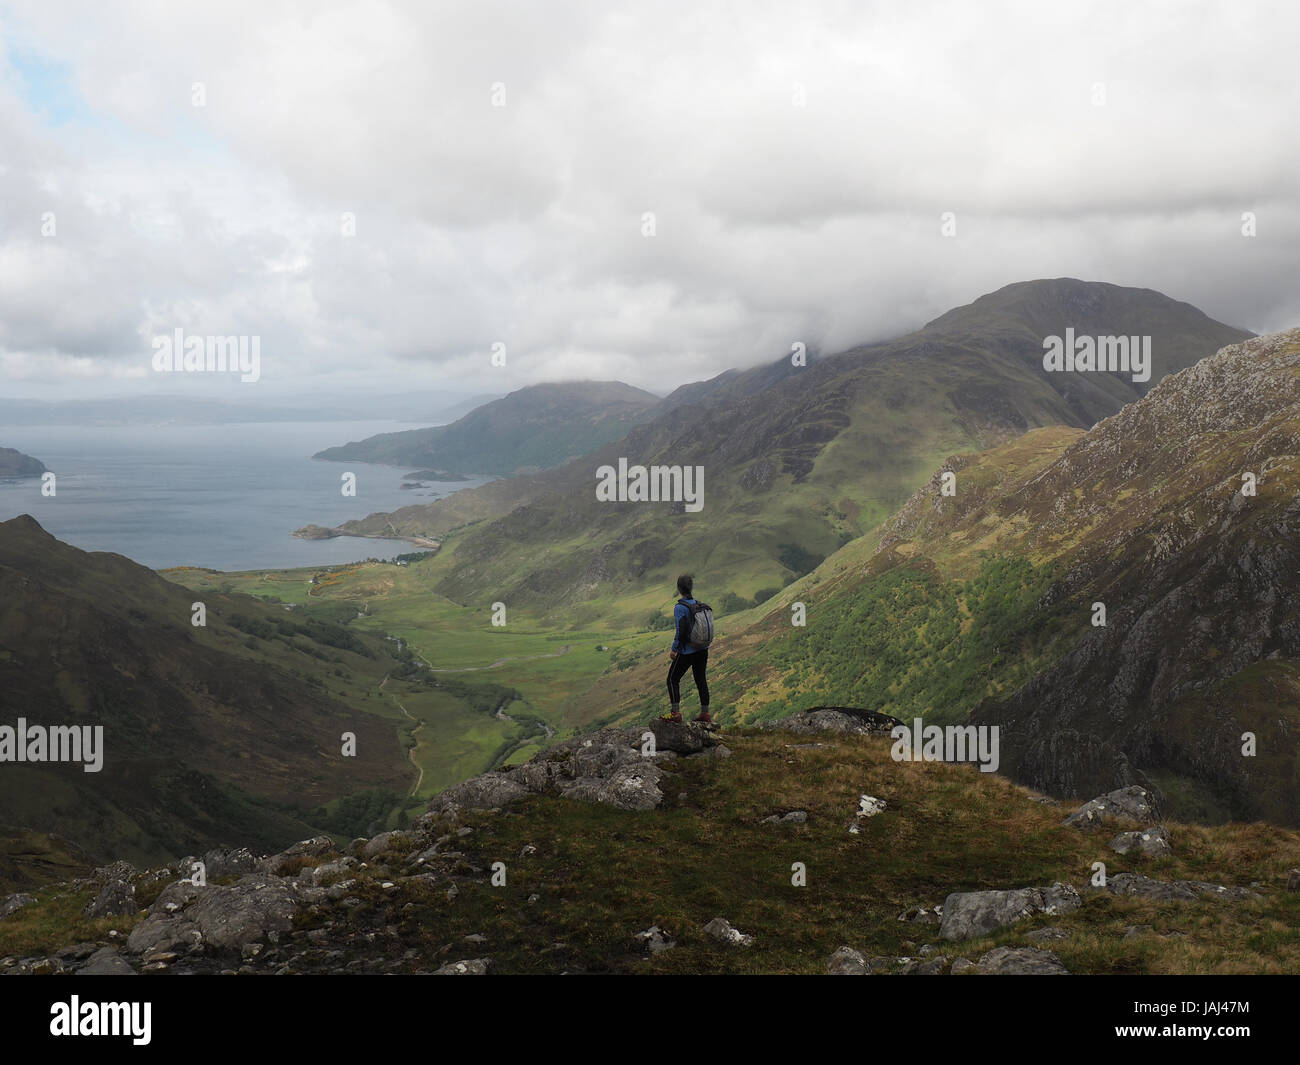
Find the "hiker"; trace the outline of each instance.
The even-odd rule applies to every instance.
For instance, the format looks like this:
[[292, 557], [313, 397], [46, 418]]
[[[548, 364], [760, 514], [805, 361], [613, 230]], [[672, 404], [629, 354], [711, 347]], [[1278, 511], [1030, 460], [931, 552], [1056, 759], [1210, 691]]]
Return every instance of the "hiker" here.
[[701, 706], [700, 714], [692, 720], [708, 725], [712, 723], [709, 707], [709, 691], [706, 676], [708, 660], [708, 649], [713, 637], [713, 617], [711, 607], [693, 598], [693, 575], [685, 574], [677, 578], [676, 586], [679, 598], [674, 608], [674, 638], [670, 652], [670, 664], [667, 681], [671, 710], [663, 716], [663, 720], [680, 723], [682, 719], [680, 708], [680, 681], [688, 669], [692, 671]]

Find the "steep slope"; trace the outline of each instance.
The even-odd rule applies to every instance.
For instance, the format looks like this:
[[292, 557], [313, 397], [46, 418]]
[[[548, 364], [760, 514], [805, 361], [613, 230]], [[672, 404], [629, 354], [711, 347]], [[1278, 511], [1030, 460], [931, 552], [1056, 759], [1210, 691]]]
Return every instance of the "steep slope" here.
[[[6, 822], [72, 839], [96, 856], [157, 858], [192, 852], [222, 841], [242, 838], [273, 846], [301, 836], [312, 808], [353, 793], [381, 789], [406, 791], [412, 774], [383, 698], [368, 695], [386, 672], [403, 668], [384, 641], [243, 596], [206, 596], [207, 627], [191, 625], [194, 595], [119, 555], [83, 552], [56, 540], [27, 515], [0, 524], [0, 725], [103, 727], [103, 766], [87, 773], [81, 764], [6, 761], [0, 768], [0, 803]], [[340, 757], [343, 732], [357, 734], [356, 757]]]
[[647, 418], [659, 400], [654, 395], [619, 382], [573, 382], [532, 385], [475, 408], [449, 425], [379, 435], [319, 452], [314, 458], [428, 467], [453, 473], [506, 475], [557, 466], [624, 435], [630, 427]]
[[[1049, 373], [1043, 370], [1043, 338], [1066, 331], [1152, 336], [1153, 381], [1247, 335], [1157, 293], [1065, 279], [1012, 285], [903, 337], [795, 366], [788, 359], [678, 390], [657, 417], [590, 455], [530, 480], [457, 495], [451, 500], [343, 525], [344, 531], [444, 536], [470, 520], [479, 524], [452, 538], [435, 564], [445, 575], [437, 590], [462, 603], [491, 596], [519, 607], [561, 612], [577, 600], [618, 598], [617, 619], [626, 624], [660, 607], [673, 572], [684, 567], [709, 575], [710, 588], [749, 596], [764, 586], [781, 586], [886, 518], [954, 451], [995, 445], [1040, 425], [1087, 426], [1140, 395], [1143, 388], [1121, 373]], [[596, 469], [622, 459], [632, 464], [704, 467], [704, 508], [695, 514], [679, 503], [602, 503], [595, 497]]]
[[[1300, 825], [1300, 773], [1295, 736], [1300, 729], [1300, 623], [1292, 606], [1300, 592], [1300, 330], [1236, 344], [1176, 375], [1087, 433], [1045, 429], [983, 454], [955, 456], [881, 529], [877, 553], [850, 565], [832, 558], [807, 589], [781, 597], [768, 617], [720, 651], [717, 687], [734, 717], [777, 715], [810, 701], [855, 702], [905, 719], [968, 720], [1002, 726], [1002, 770], [1055, 795], [1103, 791], [1135, 781], [1156, 785], [1181, 815], [1208, 819], [1259, 818]], [[807, 601], [807, 627], [791, 627], [788, 600]], [[956, 495], [942, 495], [943, 473], [955, 474]]]

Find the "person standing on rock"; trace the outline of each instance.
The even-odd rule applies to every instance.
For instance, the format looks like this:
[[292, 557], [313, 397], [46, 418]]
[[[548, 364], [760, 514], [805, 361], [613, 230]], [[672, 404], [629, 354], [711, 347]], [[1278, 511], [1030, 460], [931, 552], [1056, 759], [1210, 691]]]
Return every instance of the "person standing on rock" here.
[[679, 598], [674, 608], [674, 638], [670, 652], [670, 664], [667, 681], [670, 704], [670, 712], [662, 716], [662, 720], [680, 723], [682, 719], [680, 707], [680, 681], [688, 669], [692, 671], [702, 710], [694, 721], [706, 724], [713, 724], [709, 709], [709, 692], [706, 675], [708, 660], [708, 649], [714, 634], [712, 607], [693, 598], [693, 575], [683, 574], [677, 578], [676, 586]]

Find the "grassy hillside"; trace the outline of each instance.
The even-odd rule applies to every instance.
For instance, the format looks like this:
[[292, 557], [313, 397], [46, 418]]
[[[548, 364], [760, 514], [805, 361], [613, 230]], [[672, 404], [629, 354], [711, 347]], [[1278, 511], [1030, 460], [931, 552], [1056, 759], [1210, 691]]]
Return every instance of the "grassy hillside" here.
[[[7, 822], [37, 832], [57, 832], [94, 856], [148, 860], [200, 851], [230, 839], [273, 848], [324, 827], [346, 837], [399, 814], [421, 771], [408, 752], [416, 722], [400, 708], [402, 698], [425, 699], [433, 689], [409, 649], [353, 625], [355, 609], [317, 601], [312, 583], [258, 582], [275, 604], [244, 594], [236, 577], [216, 575], [194, 594], [118, 555], [83, 552], [56, 541], [27, 516], [0, 523], [0, 724], [101, 726], [104, 731], [104, 768], [88, 774], [80, 764], [10, 763], [0, 774], [0, 801]], [[345, 731], [356, 735], [355, 757], [341, 753]], [[191, 624], [196, 601], [206, 607], [206, 627]]]

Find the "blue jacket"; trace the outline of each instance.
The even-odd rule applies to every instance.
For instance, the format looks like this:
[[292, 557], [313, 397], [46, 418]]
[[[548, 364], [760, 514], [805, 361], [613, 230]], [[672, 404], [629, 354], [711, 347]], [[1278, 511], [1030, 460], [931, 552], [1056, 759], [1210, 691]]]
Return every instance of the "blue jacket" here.
[[671, 650], [684, 654], [690, 654], [698, 650], [688, 642], [689, 632], [689, 621], [691, 614], [689, 608], [684, 604], [697, 602], [694, 598], [679, 600], [674, 609], [674, 625], [675, 635]]

